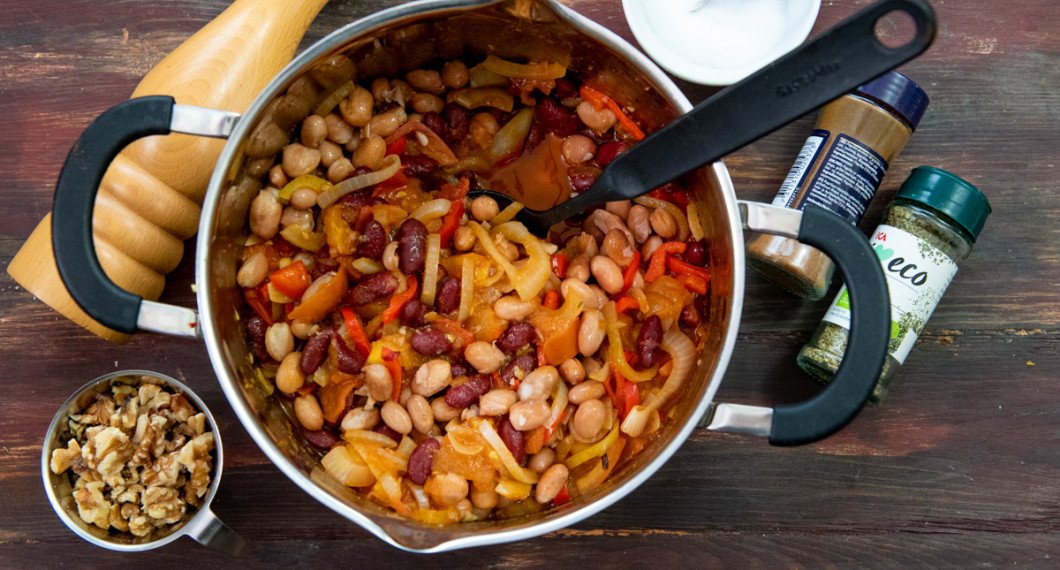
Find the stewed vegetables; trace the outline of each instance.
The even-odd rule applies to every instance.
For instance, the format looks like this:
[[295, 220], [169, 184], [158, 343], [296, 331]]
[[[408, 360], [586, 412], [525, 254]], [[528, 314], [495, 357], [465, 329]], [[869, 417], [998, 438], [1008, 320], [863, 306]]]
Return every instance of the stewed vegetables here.
[[[235, 280], [244, 291], [246, 328], [258, 367], [322, 457], [321, 464], [332, 477], [401, 514], [433, 524], [516, 516], [560, 505], [599, 486], [656, 438], [690, 375], [703, 340], [710, 272], [702, 227], [686, 190], [674, 183], [633, 201], [616, 202], [553, 227], [548, 236], [534, 236], [515, 218], [519, 207], [549, 207], [585, 190], [608, 163], [644, 136], [632, 113], [601, 90], [582, 83], [556, 62], [509, 62], [491, 55], [471, 67], [458, 59], [411, 71], [402, 78], [353, 78], [321, 100], [280, 152], [249, 212], [249, 235]], [[472, 194], [482, 188], [510, 194], [519, 201], [503, 209], [491, 198]]]

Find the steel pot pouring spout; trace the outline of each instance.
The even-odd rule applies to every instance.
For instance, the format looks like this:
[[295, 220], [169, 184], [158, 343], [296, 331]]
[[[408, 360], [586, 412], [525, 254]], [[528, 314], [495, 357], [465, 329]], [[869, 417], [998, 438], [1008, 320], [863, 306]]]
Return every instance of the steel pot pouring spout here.
[[[143, 329], [203, 338], [219, 380], [240, 421], [265, 453], [289, 478], [317, 500], [395, 546], [407, 550], [431, 552], [524, 539], [569, 526], [613, 504], [649, 477], [669, 458], [705, 416], [710, 428], [768, 436], [773, 444], [799, 444], [824, 437], [845, 425], [860, 409], [882, 366], [888, 327], [885, 284], [875, 256], [858, 229], [823, 211], [810, 209], [803, 213], [737, 200], [726, 166], [718, 161], [688, 173], [683, 182], [693, 192], [708, 246], [712, 282], [707, 301], [707, 341], [685, 393], [659, 437], [603, 486], [559, 508], [532, 516], [440, 526], [427, 525], [396, 515], [335, 481], [320, 467], [320, 452], [310, 446], [267, 382], [252, 366], [251, 349], [237, 310], [244, 301], [235, 279], [245, 239], [250, 202], [263, 186], [270, 166], [297, 126], [341, 84], [382, 76], [393, 77], [436, 60], [493, 55], [512, 60], [547, 60], [560, 62], [584, 80], [626, 102], [647, 132], [657, 130], [692, 108], [680, 91], [651, 61], [611, 32], [549, 0], [449, 1], [408, 3], [357, 21], [327, 36], [293, 61], [259, 96], [244, 115], [179, 106], [165, 97], [133, 99], [107, 112], [87, 129], [71, 152], [59, 180], [53, 214], [54, 247], [61, 274], [75, 300], [96, 320], [125, 333]], [[745, 269], [743, 228], [798, 237], [828, 252], [837, 262], [850, 287], [855, 319], [850, 347], [869, 357], [845, 360], [836, 381], [807, 403], [773, 409], [713, 402], [735, 344], [743, 299]], [[91, 213], [96, 187], [109, 160], [132, 138], [175, 131], [229, 138], [219, 160], [204, 203], [196, 252], [197, 311], [144, 301], [115, 287], [100, 269], [91, 242]], [[917, 54], [929, 44], [934, 31], [933, 13], [922, 0], [891, 0], [873, 6], [849, 22], [831, 42], [810, 44], [822, 58], [851, 44], [877, 53], [873, 66], [840, 67], [833, 77], [834, 97]], [[910, 12], [920, 29], [916, 46], [906, 53], [881, 47], [871, 26], [884, 13], [895, 10]], [[767, 69], [768, 82], [791, 86], [805, 70], [783, 68], [783, 60]]]

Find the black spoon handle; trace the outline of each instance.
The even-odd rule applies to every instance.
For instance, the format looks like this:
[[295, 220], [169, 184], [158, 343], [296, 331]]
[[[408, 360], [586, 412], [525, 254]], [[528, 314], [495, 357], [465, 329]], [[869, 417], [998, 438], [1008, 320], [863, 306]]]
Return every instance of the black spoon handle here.
[[[549, 212], [549, 218], [558, 221], [599, 203], [637, 197], [703, 165], [721, 158], [922, 53], [931, 43], [936, 33], [935, 13], [925, 0], [883, 0], [867, 8], [740, 82], [719, 92], [683, 116], [665, 126], [617, 157], [603, 172], [587, 192], [553, 209], [556, 213]], [[916, 37], [902, 46], [891, 48], [881, 43], [875, 33], [876, 22], [891, 12], [903, 12], [911, 17], [916, 27]]]

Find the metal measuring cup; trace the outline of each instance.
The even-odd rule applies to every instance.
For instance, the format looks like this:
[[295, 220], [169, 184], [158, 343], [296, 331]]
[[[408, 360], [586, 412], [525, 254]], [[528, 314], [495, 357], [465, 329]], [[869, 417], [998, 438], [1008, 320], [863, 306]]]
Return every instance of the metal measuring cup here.
[[[244, 540], [211, 512], [210, 505], [218, 489], [223, 463], [222, 445], [216, 422], [204, 402], [189, 388], [181, 382], [159, 373], [142, 370], [127, 370], [114, 372], [92, 380], [73, 393], [60, 408], [50, 424], [42, 446], [41, 469], [45, 490], [52, 507], [65, 525], [82, 538], [97, 546], [116, 551], [133, 552], [154, 549], [170, 543], [185, 535], [204, 545], [235, 555], [243, 554], [246, 546]], [[83, 521], [78, 514], [69, 473], [53, 474], [49, 466], [53, 450], [64, 447], [72, 436], [69, 425], [69, 416], [80, 411], [98, 394], [104, 393], [117, 383], [136, 387], [145, 383], [163, 386], [186, 397], [193, 402], [197, 409], [206, 415], [208, 426], [215, 439], [214, 459], [209, 489], [201, 504], [191, 516], [165, 529], [158, 529], [148, 537], [137, 537], [129, 533], [113, 533]]]

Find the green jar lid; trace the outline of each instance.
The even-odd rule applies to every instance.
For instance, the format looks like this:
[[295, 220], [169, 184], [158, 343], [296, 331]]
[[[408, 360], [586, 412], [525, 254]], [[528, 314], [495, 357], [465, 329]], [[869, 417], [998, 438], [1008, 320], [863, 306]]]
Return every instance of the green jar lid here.
[[925, 166], [921, 166], [914, 169], [894, 197], [921, 203], [949, 217], [966, 231], [975, 242], [992, 209], [986, 196], [974, 186], [956, 175], [941, 169]]

